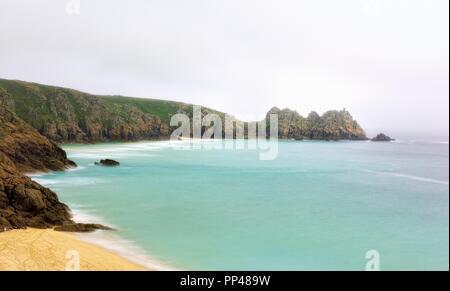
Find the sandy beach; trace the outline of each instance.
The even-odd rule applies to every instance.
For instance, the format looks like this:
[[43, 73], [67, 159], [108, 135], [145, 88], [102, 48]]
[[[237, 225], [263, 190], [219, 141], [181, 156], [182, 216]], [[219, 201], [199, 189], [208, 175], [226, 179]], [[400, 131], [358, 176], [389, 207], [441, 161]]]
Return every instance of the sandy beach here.
[[0, 270], [48, 270], [57, 271], [74, 270], [87, 271], [106, 270], [110, 271], [127, 270], [146, 270], [145, 268], [129, 261], [121, 256], [106, 250], [98, 246], [81, 241], [73, 234], [54, 231], [50, 229], [27, 229], [25, 230], [14, 230], [0, 233]]

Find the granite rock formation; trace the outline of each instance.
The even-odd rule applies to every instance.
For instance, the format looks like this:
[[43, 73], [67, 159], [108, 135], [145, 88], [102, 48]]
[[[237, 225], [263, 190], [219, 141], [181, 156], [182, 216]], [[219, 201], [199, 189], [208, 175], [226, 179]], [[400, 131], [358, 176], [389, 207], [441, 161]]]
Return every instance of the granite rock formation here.
[[13, 162], [4, 154], [0, 151], [0, 231], [11, 229], [28, 227], [45, 228], [72, 222], [70, 213], [68, 207], [59, 201], [55, 193], [33, 181], [18, 170]]
[[66, 153], [56, 144], [40, 134], [32, 127], [16, 116], [16, 114], [0, 103], [0, 151], [13, 162], [18, 170], [22, 172], [26, 172], [58, 170], [62, 170], [66, 168], [76, 166], [75, 163], [67, 159]]
[[344, 109], [340, 111], [335, 110], [326, 112], [321, 116], [315, 112], [311, 112], [306, 118], [302, 116], [297, 112], [289, 109], [280, 109], [274, 106], [267, 114], [266, 120], [269, 120], [269, 114], [278, 114], [278, 123], [279, 129], [278, 133], [280, 139], [290, 139], [301, 140], [305, 139], [320, 140], [366, 140], [367, 138], [365, 132], [353, 118], [348, 111]]
[[[56, 193], [40, 185], [25, 175], [24, 172], [46, 171], [53, 170], [63, 170], [69, 167], [75, 166], [75, 163], [67, 159], [65, 152], [15, 115], [5, 104], [0, 104], [0, 231], [27, 227], [46, 228], [70, 224], [82, 229], [88, 229], [81, 224], [77, 224], [72, 221], [70, 211], [67, 206], [59, 201]], [[89, 226], [90, 230], [96, 226]]]

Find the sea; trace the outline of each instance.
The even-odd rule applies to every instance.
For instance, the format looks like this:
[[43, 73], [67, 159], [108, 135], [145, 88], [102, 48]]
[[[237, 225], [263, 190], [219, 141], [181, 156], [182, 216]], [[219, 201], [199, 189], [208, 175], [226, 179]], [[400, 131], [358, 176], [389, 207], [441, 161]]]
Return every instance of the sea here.
[[[77, 235], [82, 239], [118, 253], [133, 261], [157, 270], [434, 270], [449, 270], [449, 137], [441, 139], [402, 139], [391, 142], [345, 141], [277, 141], [276, 155], [270, 159], [261, 159], [261, 150], [245, 140], [209, 140], [155, 141], [85, 145], [75, 144], [63, 145], [69, 156], [79, 167], [67, 171], [33, 175], [33, 179], [55, 191], [61, 200], [72, 209], [75, 220], [82, 222], [96, 222], [111, 226], [116, 230]], [[117, 167], [96, 166], [95, 162], [104, 158], [114, 159], [122, 164]]]

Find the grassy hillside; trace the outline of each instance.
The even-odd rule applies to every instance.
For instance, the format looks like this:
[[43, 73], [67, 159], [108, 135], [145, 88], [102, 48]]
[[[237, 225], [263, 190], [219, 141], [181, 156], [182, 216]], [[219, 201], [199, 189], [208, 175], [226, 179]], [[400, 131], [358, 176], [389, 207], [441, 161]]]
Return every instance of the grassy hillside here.
[[159, 117], [162, 121], [166, 122], [170, 122], [170, 117], [177, 112], [181, 108], [186, 106], [182, 103], [171, 101], [162, 100], [154, 99], [148, 99], [131, 97], [115, 96], [98, 96], [103, 100], [107, 106], [110, 106], [111, 111], [118, 110], [121, 106], [126, 105], [131, 105], [139, 108], [142, 112], [154, 115]]
[[190, 110], [190, 105], [173, 101], [115, 96], [102, 96], [90, 94], [71, 89], [26, 82], [21, 81], [0, 79], [0, 101], [12, 107], [16, 114], [42, 133], [52, 139], [59, 141], [76, 141], [129, 140], [164, 137], [168, 135], [168, 124], [171, 116], [180, 111]]
[[[192, 105], [179, 102], [152, 99], [116, 96], [108, 96], [94, 95], [71, 89], [13, 80], [0, 79], [0, 102], [6, 105], [20, 117], [44, 135], [57, 142], [91, 142], [117, 140], [124, 141], [133, 140], [169, 138], [171, 131], [169, 124], [171, 116], [177, 113], [185, 113], [192, 118]], [[279, 137], [285, 139], [310, 139], [333, 140], [346, 139], [357, 140], [366, 138], [364, 131], [346, 110], [336, 111], [329, 111], [321, 116], [313, 112], [307, 118], [300, 116], [297, 112], [287, 109], [273, 108], [269, 113], [278, 114], [279, 122]], [[202, 114], [215, 113], [223, 119], [225, 114], [208, 108], [202, 108]]]
[[111, 114], [121, 114], [124, 106], [129, 105], [137, 107], [142, 112], [156, 116], [162, 120], [168, 122], [171, 115], [175, 114], [180, 108], [188, 105], [178, 102], [154, 99], [114, 96], [93, 95], [71, 89], [21, 81], [13, 80], [0, 79], [0, 87], [6, 90], [14, 99], [17, 113], [22, 117], [29, 113], [29, 107], [34, 107], [41, 123], [59, 118], [50, 111], [51, 100], [58, 99], [58, 96], [64, 95], [73, 107], [78, 118], [81, 119], [85, 118], [88, 111], [84, 107], [85, 99], [94, 98], [98, 98], [105, 105], [105, 109]]

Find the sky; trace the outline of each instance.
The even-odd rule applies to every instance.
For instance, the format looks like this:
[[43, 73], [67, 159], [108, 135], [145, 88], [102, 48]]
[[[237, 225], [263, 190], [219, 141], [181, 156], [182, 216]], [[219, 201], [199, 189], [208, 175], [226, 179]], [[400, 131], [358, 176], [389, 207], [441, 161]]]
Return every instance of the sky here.
[[115, 94], [173, 100], [203, 105], [232, 114], [244, 120], [257, 120], [263, 118], [268, 110], [274, 106], [293, 109], [306, 116], [312, 110], [322, 113], [328, 110], [346, 108], [371, 135], [381, 131], [388, 133], [448, 135], [449, 125], [449, 0], [168, 0], [39, 0], [0, 0], [0, 78], [23, 80], [73, 88], [95, 94]]

